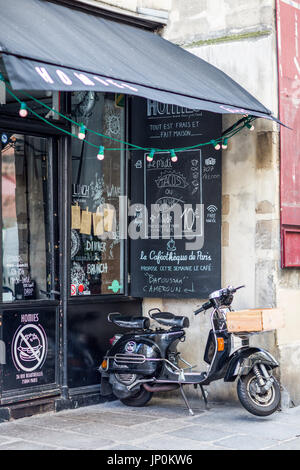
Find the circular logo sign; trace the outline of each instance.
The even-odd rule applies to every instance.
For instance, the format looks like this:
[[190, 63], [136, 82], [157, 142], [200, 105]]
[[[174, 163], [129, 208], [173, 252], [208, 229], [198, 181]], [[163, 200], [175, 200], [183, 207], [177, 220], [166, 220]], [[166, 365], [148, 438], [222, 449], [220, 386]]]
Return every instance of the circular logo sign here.
[[71, 284], [71, 296], [75, 296], [77, 293], [77, 289], [75, 284]]
[[125, 347], [125, 351], [129, 353], [134, 353], [136, 349], [136, 343], [133, 341], [128, 341], [130, 342], [126, 343]]
[[39, 368], [41, 368], [46, 358], [48, 347], [47, 338], [44, 330], [41, 325], [29, 324], [23, 325], [20, 326], [15, 333], [12, 343], [11, 350], [12, 348], [12, 356], [16, 369], [26, 372], [31, 372]]
[[113, 280], [111, 285], [107, 287], [115, 293], [116, 293], [120, 290], [118, 289], [122, 289], [122, 287], [119, 283], [118, 280]]
[[1, 140], [3, 144], [6, 144], [8, 142], [8, 138], [7, 134], [2, 134], [1, 136]]
[[80, 294], [81, 292], [81, 295], [84, 291], [84, 286], [85, 285], [81, 284], [78, 286], [78, 290]]

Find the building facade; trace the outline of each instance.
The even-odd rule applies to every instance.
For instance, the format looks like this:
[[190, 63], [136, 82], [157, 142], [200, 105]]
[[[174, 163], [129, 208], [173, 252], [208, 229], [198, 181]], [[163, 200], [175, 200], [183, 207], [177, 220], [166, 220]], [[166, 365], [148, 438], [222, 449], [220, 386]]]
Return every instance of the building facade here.
[[[277, 307], [285, 313], [285, 328], [252, 337], [251, 342], [269, 350], [280, 360], [280, 381], [287, 390], [293, 403], [300, 404], [300, 255], [298, 207], [300, 203], [299, 147], [296, 127], [298, 116], [298, 26], [300, 3], [287, 0], [240, 1], [226, 0], [194, 1], [118, 0], [114, 1], [64, 0], [56, 3], [72, 7], [79, 7], [117, 19], [126, 17], [126, 21], [151, 30], [219, 68], [243, 86], [276, 115], [293, 130], [282, 128], [272, 121], [257, 119], [254, 132], [244, 130], [229, 141], [227, 150], [202, 154], [203, 164], [212, 173], [203, 180], [204, 213], [208, 230], [212, 230], [210, 250], [214, 257], [207, 287], [201, 299], [194, 287], [189, 285], [174, 295], [165, 287], [166, 277], [152, 278], [149, 269], [160, 262], [156, 259], [148, 265], [147, 286], [140, 286], [142, 247], [119, 239], [100, 244], [95, 231], [98, 202], [111, 203], [120, 213], [119, 196], [129, 196], [133, 201], [142, 190], [151, 203], [151, 192], [135, 184], [139, 177], [138, 169], [144, 153], [137, 153], [129, 158], [121, 142], [128, 140], [141, 145], [159, 132], [161, 147], [187, 147], [196, 143], [183, 126], [187, 123], [200, 127], [208, 142], [219, 128], [225, 130], [236, 122], [237, 115], [227, 114], [213, 118], [195, 113], [191, 118], [189, 109], [158, 107], [154, 102], [128, 101], [113, 93], [84, 93], [28, 92], [27, 103], [41, 116], [53, 119], [61, 131], [51, 129], [38, 120], [26, 121], [12, 117], [18, 110], [18, 103], [2, 90], [0, 126], [2, 139], [2, 260], [2, 338], [6, 346], [6, 360], [2, 367], [2, 407], [26, 401], [55, 399], [56, 409], [91, 402], [99, 397], [98, 367], [115, 331], [105, 318], [108, 313], [114, 311], [137, 314], [155, 307], [189, 317], [191, 324], [181, 350], [188, 361], [205, 369], [203, 358], [209, 320], [208, 316], [194, 317], [193, 312], [205, 297], [211, 284], [216, 287], [245, 284], [246, 288], [236, 296], [234, 308]], [[75, 122], [80, 122], [114, 139], [111, 144], [105, 144], [111, 156], [101, 163], [101, 173], [94, 155], [98, 140], [91, 138], [91, 146], [85, 146], [76, 139], [66, 138], [65, 132], [74, 133], [72, 123], [64, 123], [59, 115], [51, 116], [41, 102], [50, 108], [58, 109]], [[235, 399], [235, 386], [218, 383], [211, 385], [211, 399]], [[170, 132], [165, 125], [171, 115], [177, 130]], [[108, 210], [103, 230], [111, 231]], [[38, 356], [27, 344], [31, 340], [40, 352]], [[292, 43], [295, 48], [290, 58], [285, 52]], [[183, 165], [181, 172], [187, 176], [189, 169]], [[199, 262], [211, 254], [200, 253]], [[168, 253], [174, 252], [174, 245], [169, 244]], [[287, 34], [291, 20], [295, 27]], [[206, 209], [213, 206], [214, 216]], [[16, 251], [16, 236], [20, 246]], [[196, 281], [202, 281], [200, 271]]]

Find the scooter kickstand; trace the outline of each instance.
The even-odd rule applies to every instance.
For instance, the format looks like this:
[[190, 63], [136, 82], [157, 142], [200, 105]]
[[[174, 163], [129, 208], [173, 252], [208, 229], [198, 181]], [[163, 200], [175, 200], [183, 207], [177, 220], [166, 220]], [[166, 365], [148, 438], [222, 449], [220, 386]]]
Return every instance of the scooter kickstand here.
[[202, 385], [200, 384], [199, 383], [200, 390], [201, 388], [202, 395], [205, 405], [205, 409], [208, 410], [209, 410], [208, 402], [207, 397], [208, 394], [207, 393], [204, 389]]
[[186, 406], [188, 409], [190, 415], [193, 416], [194, 416], [194, 413], [190, 406], [186, 396], [183, 390], [183, 388], [181, 384], [180, 385], [180, 390], [184, 401]]

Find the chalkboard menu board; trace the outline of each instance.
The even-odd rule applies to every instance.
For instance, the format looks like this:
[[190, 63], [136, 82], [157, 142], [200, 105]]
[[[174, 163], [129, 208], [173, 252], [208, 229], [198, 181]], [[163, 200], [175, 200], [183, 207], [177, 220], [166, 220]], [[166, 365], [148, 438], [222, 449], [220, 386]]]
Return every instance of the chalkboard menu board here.
[[[172, 161], [169, 152], [156, 153], [152, 161], [147, 161], [148, 152], [133, 150], [131, 158], [131, 207], [131, 224], [139, 227], [141, 236], [131, 240], [131, 295], [138, 297], [179, 298], [206, 298], [209, 293], [221, 287], [221, 152], [210, 145], [195, 149], [176, 151], [177, 161]], [[131, 117], [132, 127], [131, 142], [144, 147], [166, 149], [189, 147], [212, 140], [221, 135], [221, 115], [164, 104], [141, 98], [132, 98]], [[176, 206], [182, 210], [175, 216], [172, 210]]]

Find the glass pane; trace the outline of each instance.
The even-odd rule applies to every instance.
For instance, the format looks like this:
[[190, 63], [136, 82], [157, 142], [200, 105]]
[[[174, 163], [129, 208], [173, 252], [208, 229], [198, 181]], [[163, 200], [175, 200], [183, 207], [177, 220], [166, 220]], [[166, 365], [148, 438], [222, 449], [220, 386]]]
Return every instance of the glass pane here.
[[47, 221], [47, 206], [48, 190], [47, 175], [48, 141], [44, 138], [28, 136], [17, 134], [10, 134], [0, 131], [2, 146], [1, 154], [2, 176], [2, 258], [3, 262], [2, 275], [2, 301], [23, 300], [32, 300], [42, 298], [46, 298], [45, 293], [48, 285], [51, 281], [46, 262], [49, 231]]
[[[87, 130], [85, 140], [95, 145], [94, 147], [76, 138], [72, 138], [72, 177], [71, 244], [71, 295], [119, 294], [124, 292], [124, 281], [123, 277], [124, 261], [124, 252], [123, 241], [119, 241], [119, 196], [124, 195], [124, 150], [117, 141], [104, 139]], [[115, 105], [115, 95], [90, 92], [79, 92], [72, 95], [72, 113], [73, 119], [90, 129], [100, 133], [120, 140], [124, 138], [124, 109]], [[98, 149], [101, 145], [105, 147], [104, 160], [97, 159]], [[78, 127], [72, 131], [78, 134]]]

